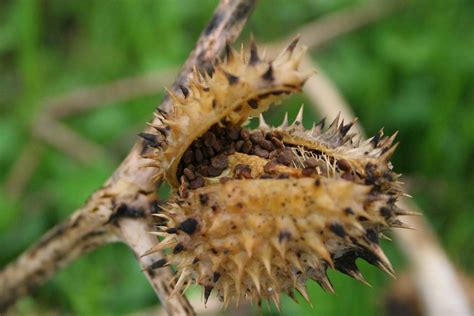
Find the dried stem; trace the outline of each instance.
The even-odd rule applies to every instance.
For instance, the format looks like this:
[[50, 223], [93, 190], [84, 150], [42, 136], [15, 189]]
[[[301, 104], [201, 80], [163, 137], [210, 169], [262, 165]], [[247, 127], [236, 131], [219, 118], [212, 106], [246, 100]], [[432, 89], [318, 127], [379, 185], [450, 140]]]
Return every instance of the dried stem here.
[[[428, 222], [423, 216], [404, 218], [403, 222], [414, 229], [412, 230], [395, 230], [395, 237], [403, 252], [407, 257], [414, 275], [418, 291], [422, 300], [425, 315], [470, 315], [469, 303], [456, 274], [455, 270], [439, 243]], [[342, 120], [349, 121], [353, 119], [352, 110], [333, 83], [319, 70], [317, 75], [307, 81], [304, 90], [311, 101], [314, 108], [321, 116], [334, 117], [340, 112]], [[416, 212], [420, 210], [414, 202], [404, 199], [399, 202], [401, 208]], [[312, 70], [318, 67], [307, 57], [302, 66]], [[362, 135], [365, 135], [362, 127], [358, 122], [353, 128]]]
[[[35, 245], [0, 272], [0, 310], [6, 310], [15, 300], [43, 283], [59, 269], [86, 251], [116, 238], [120, 237], [131, 246], [137, 255], [147, 247], [151, 246], [158, 241], [145, 234], [148, 221], [148, 209], [156, 197], [154, 193], [156, 188], [152, 180], [156, 171], [151, 168], [143, 168], [144, 160], [141, 155], [147, 148], [143, 141], [137, 141], [127, 157], [102, 188], [93, 194], [84, 207], [76, 211], [69, 219], [53, 228]], [[188, 58], [173, 87], [184, 84], [193, 66], [204, 69], [210, 68], [214, 59], [222, 52], [225, 43], [234, 41], [241, 31], [255, 4], [256, 0], [238, 0], [234, 1], [222, 0], [215, 11], [209, 24], [201, 35], [194, 50]], [[144, 272], [160, 298], [169, 314], [192, 315], [194, 311], [185, 298], [178, 295], [170, 296], [171, 272], [156, 273]], [[160, 106], [163, 110], [169, 110], [171, 103], [166, 98]], [[140, 259], [142, 266], [148, 262]], [[95, 241], [87, 244], [87, 239]]]

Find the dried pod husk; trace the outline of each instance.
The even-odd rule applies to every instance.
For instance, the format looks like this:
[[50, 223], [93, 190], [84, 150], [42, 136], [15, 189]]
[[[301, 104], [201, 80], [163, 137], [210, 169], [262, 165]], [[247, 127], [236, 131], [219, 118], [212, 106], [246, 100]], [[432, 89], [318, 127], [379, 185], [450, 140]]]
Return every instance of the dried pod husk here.
[[278, 179], [229, 180], [222, 184], [210, 185], [191, 191], [186, 199], [177, 198], [166, 212], [175, 228], [168, 236], [172, 242], [173, 255], [168, 256], [168, 262], [177, 266], [180, 274], [177, 290], [182, 290], [181, 286], [190, 281], [200, 284], [205, 288], [213, 288], [224, 301], [241, 299], [256, 301], [304, 287], [307, 280], [312, 279], [322, 284], [327, 282], [326, 267], [335, 267], [344, 272], [358, 272], [356, 266], [342, 262], [348, 252], [361, 253], [354, 258], [366, 256], [375, 264], [388, 271], [392, 271], [390, 264], [381, 250], [378, 241], [378, 233], [390, 226], [390, 220], [381, 215], [380, 208], [387, 208], [395, 214], [396, 208], [390, 201], [390, 196], [381, 194], [372, 196], [370, 187], [349, 182], [317, 176], [313, 177]]
[[[391, 227], [404, 227], [397, 216], [406, 214], [395, 205], [402, 192], [401, 184], [389, 161], [396, 147], [393, 143], [395, 136], [385, 137], [382, 131], [365, 142], [349, 131], [354, 122], [345, 124], [337, 118], [325, 130], [323, 121], [306, 130], [302, 124], [302, 108], [291, 125], [286, 118], [278, 128], [266, 124], [261, 113], [284, 95], [299, 90], [307, 77], [296, 70], [301, 53], [294, 53], [296, 43], [292, 43], [276, 60], [268, 62], [260, 59], [253, 43], [248, 57], [242, 52], [239, 58], [229, 47], [225, 61], [216, 65], [213, 77], [195, 72], [190, 79], [190, 88], [183, 88], [183, 96], [171, 94], [174, 104], [173, 112], [162, 115], [164, 141], [154, 154], [162, 175], [174, 190], [168, 202], [157, 216], [164, 220], [155, 234], [164, 239], [145, 254], [166, 250], [166, 257], [149, 268], [175, 265], [177, 272], [176, 292], [184, 291], [189, 284], [196, 283], [203, 286], [205, 301], [214, 291], [224, 303], [270, 299], [278, 305], [280, 293], [292, 294], [295, 289], [306, 298], [305, 282], [311, 278], [327, 290], [333, 290], [325, 271], [330, 267], [366, 283], [355, 262], [359, 257], [392, 275], [394, 271], [379, 244], [380, 234]], [[260, 126], [252, 132], [241, 125], [247, 118], [260, 114]]]
[[270, 105], [279, 102], [283, 96], [299, 90], [311, 73], [303, 73], [298, 70], [299, 63], [306, 49], [302, 48], [294, 52], [294, 45], [289, 47], [274, 60], [267, 61], [259, 58], [254, 44], [249, 57], [242, 51], [239, 55], [231, 48], [227, 48], [227, 55], [223, 62], [217, 62], [211, 75], [194, 70], [189, 79], [189, 87], [182, 87], [183, 94], [179, 94], [172, 91], [167, 91], [173, 102], [173, 107], [170, 113], [155, 113], [161, 123], [153, 126], [163, 138], [153, 157], [160, 169], [159, 174], [165, 177], [168, 182], [176, 187], [180, 184], [176, 176], [178, 165], [185, 151], [195, 139], [203, 135], [213, 125], [225, 119], [235, 124], [241, 124], [246, 121], [248, 117], [254, 117], [267, 110]]

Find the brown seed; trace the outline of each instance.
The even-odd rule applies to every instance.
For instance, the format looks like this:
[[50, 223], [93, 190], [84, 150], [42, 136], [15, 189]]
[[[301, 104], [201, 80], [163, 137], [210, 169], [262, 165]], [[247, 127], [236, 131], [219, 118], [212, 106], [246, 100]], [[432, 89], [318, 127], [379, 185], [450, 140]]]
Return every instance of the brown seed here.
[[268, 140], [264, 139], [262, 140], [258, 143], [262, 148], [264, 148], [265, 150], [272, 151], [275, 149], [275, 148], [272, 142]]
[[347, 171], [345, 172], [351, 171], [351, 167], [350, 163], [346, 160], [344, 159], [340, 159], [337, 163], [338, 167], [343, 171]]
[[318, 163], [317, 159], [313, 158], [310, 158], [306, 159], [303, 163], [304, 166], [308, 168], [315, 168], [318, 164]]
[[283, 134], [277, 131], [276, 131], [272, 134], [279, 140], [283, 140], [284, 137]]
[[217, 124], [216, 124], [211, 127], [212, 132], [214, 132], [216, 136], [223, 136], [225, 133], [225, 129]]
[[263, 169], [265, 173], [272, 173], [274, 172], [276, 167], [275, 163], [274, 163], [270, 161], [268, 163], [264, 165]]
[[208, 171], [209, 167], [204, 165], [201, 165], [196, 168], [196, 174], [198, 174], [204, 177], [205, 177], [209, 176], [209, 172]]
[[265, 135], [265, 139], [270, 140], [271, 140], [272, 136], [273, 138], [273, 133], [271, 132], [266, 132]]
[[204, 145], [208, 147], [211, 147], [214, 141], [215, 142], [216, 140], [216, 136], [213, 132], [209, 131], [208, 131], [202, 136]]
[[255, 146], [253, 150], [254, 154], [260, 157], [264, 158], [268, 158], [269, 156], [269, 152], [266, 150], [262, 148], [258, 145], [256, 146]]
[[213, 148], [212, 147], [208, 147], [206, 148], [207, 156], [207, 157], [211, 157], [215, 156], [215, 152]]
[[226, 133], [229, 138], [233, 140], [237, 140], [239, 138], [241, 130], [240, 126], [231, 124], [226, 126]]
[[211, 164], [208, 169], [208, 173], [210, 177], [214, 177], [218, 176], [222, 173], [223, 169], [218, 169], [214, 167]]
[[204, 158], [202, 150], [200, 148], [196, 148], [194, 151], [194, 157], [195, 161], [199, 163], [203, 161]]
[[251, 151], [252, 147], [252, 143], [248, 140], [244, 141], [244, 142], [242, 146], [241, 151], [241, 152], [247, 154]]
[[183, 171], [183, 173], [189, 181], [190, 181], [194, 180], [196, 176], [195, 175], [193, 171], [189, 168], [185, 168]]
[[235, 143], [231, 143], [225, 146], [225, 151], [227, 155], [230, 155], [235, 153], [236, 151], [235, 147]]
[[293, 159], [293, 155], [291, 151], [292, 150], [282, 150], [277, 156], [277, 162], [287, 166], [290, 166]]
[[249, 165], [245, 164], [237, 164], [234, 170], [235, 177], [239, 179], [245, 178], [246, 179], [250, 179], [252, 178], [251, 173], [251, 169]]
[[283, 149], [285, 147], [282, 141], [277, 138], [276, 137], [272, 136], [271, 140], [273, 144], [274, 144], [276, 148], [281, 149]]
[[190, 149], [186, 150], [186, 151], [183, 156], [183, 160], [185, 164], [188, 164], [192, 162], [194, 158], [194, 154], [192, 150]]
[[242, 146], [244, 143], [244, 141], [242, 140], [238, 140], [235, 144], [234, 148], [235, 148], [236, 151], [241, 151], [242, 147]]
[[250, 135], [250, 139], [254, 144], [258, 144], [262, 141], [264, 140], [264, 135], [263, 137], [262, 133], [257, 131], [258, 132], [255, 132]]
[[204, 186], [204, 181], [203, 177], [199, 176], [194, 179], [195, 180], [190, 181], [189, 185], [189, 189], [193, 190], [201, 187]]
[[244, 128], [242, 129], [241, 129], [240, 133], [240, 137], [244, 140], [249, 140], [250, 136], [250, 132], [246, 129]]
[[214, 152], [218, 153], [222, 152], [224, 148], [222, 142], [220, 140], [216, 140], [216, 141], [212, 143], [212, 148], [216, 151]]
[[315, 169], [310, 167], [306, 167], [302, 169], [302, 175], [307, 176], [309, 176], [315, 172]]
[[290, 177], [289, 174], [285, 173], [282, 173], [278, 175], [277, 178], [278, 179], [288, 179]]
[[272, 179], [273, 177], [272, 175], [265, 173], [259, 178], [264, 179]]
[[217, 169], [224, 169], [228, 167], [228, 159], [226, 155], [221, 154], [221, 155], [216, 156], [211, 159], [211, 166]]

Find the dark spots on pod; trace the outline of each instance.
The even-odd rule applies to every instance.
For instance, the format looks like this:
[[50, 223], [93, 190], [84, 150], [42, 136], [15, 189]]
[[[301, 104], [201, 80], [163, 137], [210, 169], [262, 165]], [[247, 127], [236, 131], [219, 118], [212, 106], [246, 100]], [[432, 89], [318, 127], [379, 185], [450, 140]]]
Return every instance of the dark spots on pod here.
[[266, 81], [271, 82], [273, 82], [274, 78], [273, 72], [273, 68], [271, 64], [270, 64], [267, 70], [261, 77]]
[[252, 109], [257, 109], [258, 107], [258, 101], [255, 99], [249, 99], [247, 102]]
[[382, 136], [382, 134], [380, 130], [376, 135], [374, 135], [370, 141], [370, 142], [373, 146], [375, 148], [377, 147], [380, 140]]
[[157, 108], [158, 113], [164, 117], [166, 118], [168, 115], [168, 113], [164, 110], [160, 108]]
[[361, 222], [365, 222], [368, 221], [368, 218], [364, 216], [360, 215], [362, 216], [358, 216], [357, 219], [357, 220]]
[[158, 139], [158, 135], [147, 133], [142, 132], [142, 133], [137, 134], [145, 141], [145, 145], [149, 146], [150, 147], [159, 148], [161, 144], [161, 143]]
[[344, 213], [347, 215], [354, 215], [355, 213], [351, 207], [348, 207], [344, 209]]
[[315, 186], [319, 187], [321, 185], [321, 181], [318, 177], [318, 179], [316, 179], [314, 183], [315, 185]]
[[205, 304], [206, 304], [208, 300], [213, 289], [213, 286], [210, 286], [208, 285], [204, 287], [204, 298]]
[[192, 218], [189, 218], [184, 221], [180, 223], [177, 227], [177, 229], [182, 231], [189, 235], [192, 235], [196, 230], [198, 223], [196, 219]]
[[380, 207], [379, 211], [381, 216], [385, 218], [386, 220], [390, 219], [393, 215], [393, 213], [391, 209], [386, 207]]
[[280, 243], [290, 240], [292, 235], [290, 231], [283, 229], [285, 230], [281, 230], [278, 236], [278, 239]]
[[187, 98], [189, 94], [189, 91], [185, 86], [181, 85], [179, 87], [184, 97]]
[[376, 167], [375, 165], [371, 163], [367, 163], [365, 167], [366, 178], [365, 179], [365, 183], [369, 185], [373, 185], [376, 184], [376, 177], [375, 170], [376, 172]]
[[164, 127], [154, 127], [156, 130], [160, 132], [162, 136], [166, 137], [169, 133], [170, 131], [170, 127], [168, 126]]
[[260, 60], [259, 55], [258, 57], [257, 45], [256, 47], [255, 42], [252, 41], [250, 44], [250, 54], [249, 65], [253, 65], [257, 64]]
[[214, 272], [213, 275], [213, 282], [216, 283], [219, 279], [221, 275], [220, 273], [216, 272]]
[[218, 251], [214, 248], [212, 248], [210, 249], [212, 253], [216, 255], [217, 253], [218, 255]]
[[333, 233], [342, 238], [343, 238], [347, 235], [346, 234], [344, 227], [339, 223], [331, 223], [329, 226], [329, 228]]
[[178, 243], [173, 249], [173, 254], [177, 254], [184, 250], [184, 246], [180, 243]]
[[201, 260], [199, 258], [195, 257], [192, 262], [193, 265], [199, 262]]
[[214, 98], [212, 101], [212, 108], [215, 109], [216, 109], [217, 105], [217, 102]]
[[202, 205], [206, 205], [208, 203], [209, 199], [209, 198], [208, 194], [204, 193], [200, 193], [202, 194], [199, 194], [199, 200], [201, 204]]
[[367, 239], [372, 243], [377, 244], [379, 243], [379, 239], [378, 234], [374, 229], [367, 229], [366, 234]]
[[345, 124], [347, 125], [342, 125], [342, 123], [339, 129], [341, 136], [344, 137], [346, 135], [353, 125], [352, 121], [351, 123]]
[[229, 43], [227, 42], [224, 49], [227, 62], [231, 62], [233, 60], [233, 56], [232, 49]]
[[356, 262], [357, 256], [356, 252], [352, 251], [350, 251], [345, 253], [341, 256], [337, 258], [333, 259], [335, 269], [339, 271], [348, 275], [351, 275], [351, 272], [357, 272], [359, 271], [357, 266], [355, 262]]
[[171, 227], [173, 228], [168, 228], [166, 231], [166, 233], [171, 234], [176, 234], [178, 230], [177, 229], [176, 227]]
[[154, 262], [149, 266], [149, 270], [152, 270], [164, 267], [167, 263], [167, 259], [166, 261], [165, 257]]
[[397, 198], [393, 196], [389, 198], [387, 202], [387, 204], [392, 206], [396, 203], [397, 199]]
[[239, 78], [238, 77], [223, 70], [223, 72], [229, 84], [229, 85], [233, 85], [239, 82]]
[[162, 210], [162, 206], [164, 203], [164, 202], [157, 200], [155, 200], [150, 203], [150, 210], [151, 214], [156, 214], [161, 212]]

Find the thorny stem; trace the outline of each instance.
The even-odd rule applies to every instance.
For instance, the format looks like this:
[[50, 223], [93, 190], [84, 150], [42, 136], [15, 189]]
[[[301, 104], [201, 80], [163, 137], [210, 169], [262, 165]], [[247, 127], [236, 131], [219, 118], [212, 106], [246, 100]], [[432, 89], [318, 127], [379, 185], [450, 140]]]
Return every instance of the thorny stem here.
[[[123, 162], [102, 187], [91, 196], [84, 206], [73, 213], [69, 218], [46, 233], [37, 243], [27, 250], [16, 260], [0, 271], [0, 311], [6, 310], [20, 297], [27, 294], [53, 276], [58, 270], [86, 252], [113, 240], [121, 240], [129, 245], [137, 257], [158, 241], [146, 233], [150, 227], [149, 215], [150, 203], [157, 199], [155, 193], [156, 187], [152, 180], [156, 171], [152, 168], [143, 168], [144, 162], [142, 155], [147, 149], [146, 144], [139, 139]], [[240, 33], [257, 0], [221, 0], [209, 23], [200, 36], [195, 48], [188, 58], [176, 80], [173, 89], [185, 83], [193, 66], [203, 69], [210, 68], [214, 59], [220, 54], [226, 43], [233, 42]], [[144, 272], [169, 314], [180, 315], [193, 315], [194, 311], [185, 297], [178, 295], [169, 296], [172, 291], [172, 272], [163, 268], [160, 273]], [[138, 258], [143, 268], [152, 260], [160, 258], [158, 253], [155, 258]], [[159, 107], [169, 111], [171, 103], [166, 97]]]

